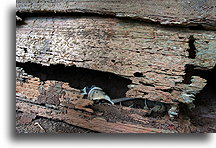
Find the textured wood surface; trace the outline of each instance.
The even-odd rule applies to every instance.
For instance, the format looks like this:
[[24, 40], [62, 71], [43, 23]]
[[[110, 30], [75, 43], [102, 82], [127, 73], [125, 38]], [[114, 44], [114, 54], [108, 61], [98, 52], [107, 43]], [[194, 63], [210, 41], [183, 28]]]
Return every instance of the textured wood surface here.
[[[171, 133], [178, 132], [178, 123], [169, 121], [169, 120], [150, 118], [146, 117], [149, 111], [141, 109], [136, 109], [127, 107], [111, 105], [105, 105], [104, 109], [100, 104], [92, 109], [88, 107], [93, 105], [92, 101], [86, 99], [82, 99], [83, 97], [78, 90], [72, 88], [66, 83], [59, 81], [48, 81], [42, 82], [39, 78], [26, 74], [22, 69], [17, 67], [16, 94], [16, 110], [35, 117], [35, 116], [62, 121], [63, 121], [72, 125], [91, 130], [99, 132], [108, 133]], [[27, 118], [22, 121], [28, 123], [31, 118]], [[166, 126], [162, 125], [166, 122]], [[120, 117], [117, 115], [120, 114]]]
[[159, 23], [165, 25], [195, 26], [201, 26], [207, 29], [215, 29], [215, 4], [213, 0], [168, 0], [164, 1], [158, 0], [105, 0], [101, 1], [97, 0], [85, 1], [87, 0], [49, 0], [43, 1], [37, 0], [33, 1], [27, 0], [17, 0], [17, 12], [24, 13], [28, 13], [29, 16], [32, 13], [57, 13], [72, 14], [75, 12], [87, 13], [106, 14], [119, 17], [128, 17], [142, 20], [147, 21]]
[[[199, 92], [205, 85], [205, 80], [198, 76], [188, 77], [191, 82], [185, 83], [186, 70], [186, 65], [193, 65], [198, 68], [206, 70], [211, 69], [215, 66], [215, 33], [210, 31], [194, 31], [186, 29], [162, 27], [158, 25], [147, 24], [139, 22], [122, 20], [110, 18], [92, 17], [30, 17], [25, 19], [25, 25], [17, 26], [16, 33], [16, 61], [21, 63], [30, 62], [36, 63], [48, 66], [51, 64], [63, 64], [67, 66], [75, 66], [114, 73], [120, 76], [130, 79], [132, 82], [127, 93], [127, 97], [145, 98], [151, 100], [160, 101], [173, 104], [180, 102], [187, 103], [193, 100], [193, 95]], [[194, 52], [197, 53], [193, 59], [189, 57], [189, 50], [190, 46], [195, 46]], [[190, 44], [192, 36], [194, 42]], [[188, 98], [191, 94], [192, 96]]]
[[[45, 108], [41, 106], [35, 105], [31, 103], [21, 102], [17, 101], [16, 105], [18, 109], [16, 110], [28, 113], [33, 113], [33, 112], [39, 116], [52, 119], [63, 121], [70, 124], [95, 131], [105, 133], [174, 133], [174, 130], [166, 130], [154, 128], [148, 128], [137, 124], [137, 125], [128, 123], [124, 123], [116, 122], [118, 123], [107, 122], [105, 119], [101, 118], [93, 118], [95, 117], [84, 113], [81, 113], [72, 109], [67, 109], [67, 113], [59, 113], [58, 111], [51, 109]], [[52, 113], [50, 114], [46, 113], [48, 112]], [[93, 119], [88, 119], [88, 118], [92, 118]]]
[[116, 105], [96, 104], [92, 101], [83, 98], [79, 90], [87, 85], [96, 84], [104, 89], [112, 99], [118, 97], [125, 97], [139, 98], [142, 104], [146, 99], [165, 103], [166, 111], [179, 112], [175, 107], [182, 103], [187, 104], [191, 107], [195, 97], [206, 84], [206, 80], [199, 74], [215, 68], [216, 55], [215, 32], [205, 30], [215, 30], [215, 5], [213, 0], [175, 0], [168, 0], [164, 1], [158, 0], [107, 0], [101, 1], [93, 0], [89, 1], [77, 0], [49, 0], [43, 1], [17, 0], [16, 33], [16, 111], [25, 114], [21, 119], [21, 123], [30, 123], [36, 117], [65, 122], [71, 125], [97, 132], [108, 133], [156, 133], [195, 132], [194, 127], [188, 119], [169, 120], [166, 116], [153, 117], [150, 110], [127, 107]]

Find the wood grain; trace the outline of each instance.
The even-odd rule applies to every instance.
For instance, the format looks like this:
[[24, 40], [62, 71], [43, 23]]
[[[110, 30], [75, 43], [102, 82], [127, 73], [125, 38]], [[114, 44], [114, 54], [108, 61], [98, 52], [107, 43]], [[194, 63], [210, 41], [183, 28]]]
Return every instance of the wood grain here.
[[[204, 70], [212, 69], [215, 65], [215, 33], [210, 31], [194, 31], [186, 29], [161, 27], [161, 26], [133, 21], [129, 21], [110, 18], [92, 17], [30, 17], [25, 19], [25, 25], [18, 26], [16, 30], [16, 61], [21, 63], [30, 62], [41, 64], [45, 66], [60, 64], [67, 66], [76, 66], [101, 71], [110, 72], [129, 79], [133, 82], [128, 86], [130, 90], [126, 93], [127, 97], [145, 98], [151, 100], [174, 104], [180, 102], [187, 103], [184, 96], [198, 93], [205, 85], [206, 81], [198, 76], [189, 77], [191, 83], [185, 84], [186, 65], [192, 65]], [[191, 35], [195, 38], [194, 44], [196, 55], [194, 59], [190, 58], [188, 50], [190, 48], [189, 44]]]
[[168, 0], [164, 1], [158, 0], [122, 0], [105, 0], [101, 1], [95, 0], [88, 1], [84, 0], [55, 0], [37, 1], [21, 0], [17, 0], [16, 6], [19, 13], [26, 13], [30, 15], [34, 13], [40, 14], [39, 13], [45, 14], [45, 13], [73, 15], [75, 12], [84, 13], [100, 14], [105, 15], [110, 15], [118, 17], [124, 17], [143, 20], [144, 21], [159, 23], [165, 25], [188, 26], [203, 27], [207, 29], [215, 30], [215, 6], [213, 0], [201, 0], [197, 1], [193, 0]]

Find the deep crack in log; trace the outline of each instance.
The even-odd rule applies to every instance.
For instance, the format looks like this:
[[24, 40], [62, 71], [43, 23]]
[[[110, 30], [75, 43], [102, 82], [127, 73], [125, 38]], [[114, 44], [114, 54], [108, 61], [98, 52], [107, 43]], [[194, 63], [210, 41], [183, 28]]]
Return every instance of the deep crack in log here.
[[[169, 113], [175, 112], [179, 105], [182, 112], [192, 107], [194, 102], [199, 108], [200, 96], [211, 85], [215, 87], [215, 82], [209, 76], [214, 77], [212, 73], [215, 69], [215, 33], [207, 30], [215, 30], [215, 16], [212, 0], [207, 3], [191, 1], [181, 1], [162, 4], [158, 0], [134, 3], [132, 8], [126, 7], [132, 1], [114, 1], [110, 3], [95, 1], [88, 2], [80, 0], [79, 2], [59, 1], [58, 5], [50, 1], [42, 2], [29, 2], [17, 0], [17, 15], [23, 19], [17, 20], [16, 39], [16, 51], [17, 71], [16, 84], [17, 110], [25, 112], [19, 120], [23, 123], [29, 123], [36, 116], [30, 116], [33, 111], [37, 116], [65, 122], [70, 124], [100, 132], [171, 132], [195, 131], [189, 120], [182, 120], [178, 123], [167, 120], [165, 116], [161, 119], [149, 117], [149, 110], [143, 109], [144, 100], [151, 100], [151, 102], [161, 102], [168, 105]], [[88, 85], [95, 85], [100, 87], [113, 98], [126, 97], [138, 98], [138, 103], [129, 104], [128, 106], [138, 106], [134, 108], [119, 106], [93, 105], [93, 101], [84, 99], [79, 90]], [[212, 114], [200, 114], [208, 118], [212, 118]], [[179, 27], [164, 27], [155, 23]], [[178, 129], [179, 124], [186, 127]], [[151, 5], [158, 2], [162, 5]], [[197, 107], [193, 110], [197, 113]], [[143, 21], [154, 23], [143, 23]], [[105, 129], [111, 126], [109, 130]], [[190, 117], [194, 117], [193, 113]], [[119, 17], [124, 19], [114, 18]]]
[[124, 78], [115, 74], [107, 72], [102, 72], [100, 71], [83, 68], [72, 66], [66, 66], [62, 64], [46, 66], [42, 66], [41, 64], [30, 63], [30, 62], [25, 63], [21, 63], [17, 62], [15, 66], [20, 67], [27, 73], [36, 77], [40, 78], [41, 81], [52, 80], [65, 82], [69, 83], [70, 86], [77, 89], [82, 89], [85, 87], [94, 85], [103, 88], [104, 91], [112, 98], [121, 98], [126, 96], [126, 92], [128, 91], [128, 87], [127, 87], [132, 81], [126, 78]]
[[188, 45], [189, 43], [189, 50], [188, 48], [189, 56], [188, 57], [190, 58], [195, 59], [196, 55], [196, 48], [194, 44], [195, 40], [196, 40], [193, 36], [192, 34], [189, 38]]

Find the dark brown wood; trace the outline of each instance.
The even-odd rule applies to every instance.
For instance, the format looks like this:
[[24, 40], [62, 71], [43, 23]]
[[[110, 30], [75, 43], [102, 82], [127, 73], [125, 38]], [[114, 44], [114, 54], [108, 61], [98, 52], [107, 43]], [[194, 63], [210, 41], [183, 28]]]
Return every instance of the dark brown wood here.
[[63, 113], [53, 109], [49, 109], [41, 106], [30, 103], [23, 102], [18, 101], [16, 104], [17, 110], [20, 111], [27, 113], [31, 113], [33, 112], [38, 116], [63, 121], [73, 125], [99, 132], [108, 133], [173, 133], [174, 131], [159, 129], [155, 128], [151, 128], [139, 125], [138, 124], [136, 125], [128, 123], [124, 123], [116, 122], [117, 123], [107, 122], [105, 119], [96, 117], [83, 113], [78, 112], [72, 109], [68, 109], [67, 108], [66, 113]]

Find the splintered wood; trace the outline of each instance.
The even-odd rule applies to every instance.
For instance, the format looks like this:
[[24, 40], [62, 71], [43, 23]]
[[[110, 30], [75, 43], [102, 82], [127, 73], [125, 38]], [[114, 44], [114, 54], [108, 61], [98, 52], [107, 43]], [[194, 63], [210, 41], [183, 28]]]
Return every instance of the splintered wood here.
[[[27, 62], [32, 62], [48, 66], [52, 64], [63, 64], [67, 66], [75, 65], [79, 67], [114, 73], [120, 76], [130, 79], [132, 82], [126, 95], [129, 97], [141, 98], [168, 103], [175, 104], [179, 102], [187, 103], [188, 99], [183, 95], [197, 94], [205, 85], [205, 80], [197, 76], [191, 77], [193, 80], [191, 84], [184, 84], [185, 69], [186, 65], [193, 65], [202, 69], [210, 69], [214, 67], [215, 63], [215, 33], [207, 31], [193, 31], [185, 29], [167, 28], [138, 22], [114, 19], [115, 18], [87, 17], [31, 17], [25, 19], [26, 25], [18, 26], [16, 32], [16, 61], [24, 63]], [[195, 38], [194, 46], [196, 47], [196, 55], [195, 59], [188, 58], [189, 41], [190, 35]], [[140, 74], [137, 77], [136, 73]]]
[[[213, 0], [199, 1], [189, 0], [175, 1], [169, 0], [162, 3], [158, 0], [148, 1], [132, 0], [126, 1], [122, 0], [114, 1], [90, 1], [76, 0], [64, 1], [60, 0], [56, 1], [51, 0], [37, 1], [17, 0], [17, 5], [16, 48], [16, 62], [20, 65], [28, 63], [29, 68], [33, 67], [33, 64], [39, 67], [48, 67], [62, 65], [68, 68], [74, 67], [97, 71], [110, 73], [123, 79], [118, 85], [123, 86], [123, 81], [128, 79], [124, 96], [132, 98], [146, 99], [164, 103], [173, 109], [181, 103], [193, 106], [194, 96], [200, 92], [206, 84], [206, 80], [194, 73], [194, 69], [203, 70], [212, 70], [215, 66], [216, 56], [215, 32], [203, 30], [193, 30], [176, 26], [191, 27], [202, 29], [215, 30], [215, 16]], [[37, 70], [33, 69], [33, 73], [27, 73], [24, 67], [17, 66], [16, 71], [16, 110], [24, 114], [19, 119], [20, 123], [26, 124], [30, 122], [37, 116], [60, 121], [79, 127], [98, 132], [115, 133], [162, 133], [185, 132], [178, 121], [167, 120], [166, 117], [160, 119], [158, 118], [149, 117], [149, 110], [130, 108], [117, 105], [95, 105], [93, 101], [85, 99], [78, 88], [70, 86], [73, 82], [68, 82], [62, 79], [57, 79], [59, 75], [54, 76], [56, 73], [54, 67], [49, 74], [45, 73], [37, 73]], [[95, 14], [108, 15], [110, 16], [89, 16]], [[141, 21], [157, 22], [153, 24], [147, 23]], [[118, 93], [118, 90], [112, 90], [112, 92]], [[190, 128], [192, 133], [192, 125], [186, 128]], [[169, 27], [160, 25], [158, 24], [169, 25]], [[124, 19], [120, 19], [116, 17], [124, 17]], [[73, 77], [73, 75], [67, 75], [67, 77]], [[117, 79], [115, 84], [118, 84]]]
[[[37, 116], [62, 121], [80, 127], [88, 129], [99, 132], [114, 133], [170, 133], [177, 132], [177, 125], [175, 130], [169, 130], [169, 127], [161, 129], [148, 124], [150, 123], [154, 123], [155, 119], [150, 120], [144, 116], [148, 114], [148, 111], [146, 110], [135, 109], [126, 107], [122, 107], [112, 106], [108, 105], [107, 108], [110, 108], [112, 114], [118, 112], [122, 114], [121, 116], [126, 115], [128, 119], [132, 121], [139, 122], [139, 124], [134, 124], [125, 120], [121, 117], [117, 119], [117, 123], [112, 121], [114, 116], [109, 119], [109, 121], [102, 115], [108, 112], [102, 108], [95, 106], [95, 111], [88, 107], [93, 105], [92, 101], [86, 99], [82, 99], [83, 95], [80, 95], [79, 90], [71, 88], [68, 84], [58, 81], [50, 81], [42, 82], [37, 78], [32, 78], [29, 74], [29, 78], [25, 77], [25, 83], [22, 79], [22, 75], [20, 75], [19, 79], [16, 84], [16, 110], [20, 111], [25, 113], [19, 121], [21, 124], [25, 124], [29, 122]], [[21, 69], [17, 69], [17, 72], [23, 71]], [[44, 91], [39, 94], [40, 90], [44, 90]], [[50, 100], [51, 95], [53, 99], [51, 102]], [[174, 123], [167, 123], [173, 125], [173, 124]], [[43, 99], [43, 101], [40, 100]]]

